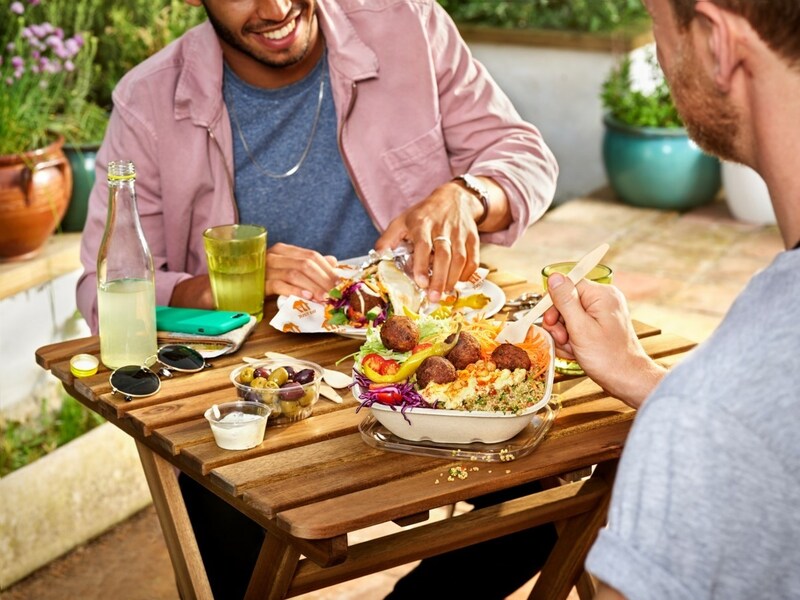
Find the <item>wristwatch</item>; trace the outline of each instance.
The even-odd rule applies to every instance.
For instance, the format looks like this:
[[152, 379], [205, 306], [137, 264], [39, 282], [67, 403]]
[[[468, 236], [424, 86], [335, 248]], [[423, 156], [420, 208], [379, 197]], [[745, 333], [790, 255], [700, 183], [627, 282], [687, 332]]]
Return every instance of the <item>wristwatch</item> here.
[[469, 173], [465, 173], [454, 178], [454, 180], [460, 180], [469, 191], [473, 192], [480, 201], [483, 207], [483, 212], [476, 221], [476, 225], [480, 225], [487, 219], [489, 212], [489, 192], [486, 186], [475, 176]]

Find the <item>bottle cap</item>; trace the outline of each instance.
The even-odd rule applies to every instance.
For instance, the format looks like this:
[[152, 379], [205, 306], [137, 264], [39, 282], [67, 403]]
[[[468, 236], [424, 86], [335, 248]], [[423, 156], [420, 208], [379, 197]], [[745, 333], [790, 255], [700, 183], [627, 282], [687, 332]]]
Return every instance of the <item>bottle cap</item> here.
[[70, 370], [73, 375], [80, 378], [93, 375], [98, 371], [99, 361], [95, 356], [88, 354], [76, 354], [70, 360]]

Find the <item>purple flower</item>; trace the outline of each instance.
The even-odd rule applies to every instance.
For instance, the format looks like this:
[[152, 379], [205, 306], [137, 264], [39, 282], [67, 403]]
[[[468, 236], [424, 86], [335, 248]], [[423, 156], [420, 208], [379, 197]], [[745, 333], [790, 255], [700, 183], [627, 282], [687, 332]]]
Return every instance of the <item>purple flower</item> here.
[[47, 32], [43, 26], [39, 24], [31, 24], [31, 29], [34, 34], [37, 38], [41, 38], [46, 36]]
[[14, 81], [12, 77], [7, 77], [5, 80], [6, 84], [9, 86], [13, 85]]
[[55, 29], [54, 33], [59, 39], [63, 39], [64, 37], [64, 30], [60, 27]]
[[74, 63], [70, 60], [66, 60], [64, 64], [64, 68], [67, 72], [71, 72], [74, 71], [75, 67]]
[[42, 24], [42, 26], [46, 34], [50, 34], [54, 33], [55, 29], [53, 25], [48, 22], [46, 22]]
[[75, 56], [80, 50], [81, 46], [74, 38], [70, 38], [64, 42], [64, 46], [66, 50], [70, 57]]
[[18, 15], [22, 15], [23, 14], [25, 10], [23, 4], [18, 1], [14, 1], [10, 6], [10, 11]]
[[79, 32], [78, 34], [74, 35], [72, 39], [78, 44], [79, 48], [83, 46], [85, 42], [83, 37]]
[[24, 61], [22, 57], [18, 56], [14, 56], [11, 60], [11, 64], [15, 69], [19, 69], [24, 67]]
[[14, 42], [9, 42], [6, 47], [6, 50], [9, 52], [14, 52], [16, 48]]

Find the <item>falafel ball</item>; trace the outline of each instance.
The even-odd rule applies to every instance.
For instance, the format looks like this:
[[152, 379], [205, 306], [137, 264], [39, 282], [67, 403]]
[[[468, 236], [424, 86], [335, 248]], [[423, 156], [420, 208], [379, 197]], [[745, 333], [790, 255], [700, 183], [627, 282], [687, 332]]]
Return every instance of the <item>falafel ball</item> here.
[[531, 361], [527, 352], [521, 348], [509, 343], [503, 343], [496, 348], [492, 353], [491, 358], [496, 365], [498, 369], [508, 369], [512, 371], [519, 368], [530, 369], [531, 365]]
[[372, 308], [385, 306], [385, 302], [381, 296], [366, 286], [362, 286], [353, 290], [347, 295], [346, 300], [351, 309], [355, 312], [365, 316]]
[[419, 331], [415, 322], [407, 316], [393, 315], [382, 324], [380, 331], [380, 335], [382, 342], [385, 347], [398, 352], [407, 352], [411, 350], [418, 344], [419, 336]]
[[440, 383], [440, 384], [452, 382], [457, 378], [455, 367], [450, 361], [443, 357], [439, 356], [429, 356], [420, 365], [416, 371], [417, 383], [420, 389], [424, 388], [431, 382]]
[[454, 365], [457, 370], [465, 369], [468, 365], [476, 362], [482, 358], [480, 346], [479, 342], [470, 333], [462, 332], [456, 344], [445, 357]]

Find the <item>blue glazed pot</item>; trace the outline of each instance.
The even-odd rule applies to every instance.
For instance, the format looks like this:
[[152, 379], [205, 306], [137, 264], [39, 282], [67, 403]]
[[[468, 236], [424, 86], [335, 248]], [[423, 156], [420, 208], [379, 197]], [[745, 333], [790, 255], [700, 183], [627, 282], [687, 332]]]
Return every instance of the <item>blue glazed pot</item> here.
[[616, 194], [625, 202], [635, 206], [673, 210], [686, 210], [706, 203], [715, 197], [721, 187], [720, 164], [717, 158], [707, 155], [690, 139], [683, 128], [647, 128], [628, 126], [607, 113], [604, 117], [603, 161], [609, 181]]

